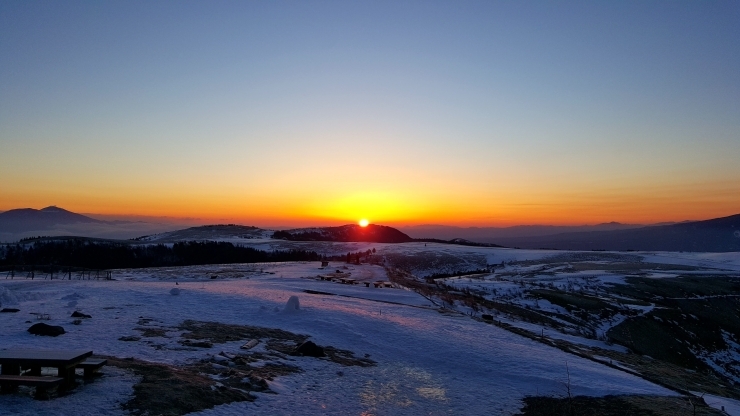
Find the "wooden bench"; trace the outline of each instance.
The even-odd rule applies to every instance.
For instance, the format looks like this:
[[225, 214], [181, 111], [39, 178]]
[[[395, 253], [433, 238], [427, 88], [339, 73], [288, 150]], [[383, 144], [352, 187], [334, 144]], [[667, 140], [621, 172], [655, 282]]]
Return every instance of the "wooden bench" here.
[[[57, 377], [62, 380], [58, 391], [69, 390], [75, 387], [75, 369], [78, 364], [83, 362], [92, 355], [92, 351], [88, 350], [36, 350], [24, 348], [22, 349], [0, 349], [0, 376], [22, 377], [32, 377], [27, 379], [13, 379], [16, 385], [18, 381], [31, 382], [39, 382], [41, 375], [41, 367], [57, 368]], [[2, 389], [13, 389], [13, 382]], [[28, 369], [27, 373], [22, 375], [22, 369]]]
[[6, 389], [13, 390], [20, 385], [24, 385], [34, 387], [36, 388], [35, 394], [35, 398], [40, 399], [48, 399], [47, 389], [58, 386], [66, 380], [61, 377], [39, 376], [4, 375], [0, 375], [0, 383], [5, 391]]
[[108, 363], [106, 359], [101, 359], [89, 358], [84, 361], [76, 365], [76, 368], [82, 368], [84, 371], [84, 377], [87, 378], [93, 377], [98, 370]]

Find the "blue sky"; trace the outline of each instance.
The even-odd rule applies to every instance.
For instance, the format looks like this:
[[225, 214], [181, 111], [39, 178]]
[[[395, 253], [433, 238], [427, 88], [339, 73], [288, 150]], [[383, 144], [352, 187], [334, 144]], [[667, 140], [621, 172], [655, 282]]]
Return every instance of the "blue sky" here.
[[[150, 214], [217, 215], [266, 222], [294, 216], [342, 220], [367, 212], [386, 221], [456, 222], [482, 224], [533, 222], [579, 222], [565, 213], [575, 207], [585, 222], [605, 220], [644, 221], [723, 215], [739, 209], [740, 168], [740, 2], [25, 2], [5, 1], [0, 4], [0, 173], [7, 180], [0, 189], [7, 196], [0, 209], [54, 203], [93, 212]], [[647, 211], [663, 210], [661, 216], [645, 216]]]

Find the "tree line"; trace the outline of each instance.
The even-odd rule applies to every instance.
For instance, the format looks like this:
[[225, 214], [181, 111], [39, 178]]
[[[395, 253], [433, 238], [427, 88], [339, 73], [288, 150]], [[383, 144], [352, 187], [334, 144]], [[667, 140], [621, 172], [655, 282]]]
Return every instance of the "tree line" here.
[[325, 257], [313, 251], [299, 250], [281, 250], [267, 251], [235, 245], [228, 242], [179, 242], [172, 245], [146, 245], [106, 242], [92, 242], [81, 239], [71, 239], [62, 241], [38, 241], [31, 244], [20, 244], [7, 246], [0, 254], [0, 266], [21, 265], [50, 265], [62, 267], [77, 267], [93, 269], [142, 268], [149, 267], [182, 266], [213, 264], [273, 262], [292, 261], [321, 261]]

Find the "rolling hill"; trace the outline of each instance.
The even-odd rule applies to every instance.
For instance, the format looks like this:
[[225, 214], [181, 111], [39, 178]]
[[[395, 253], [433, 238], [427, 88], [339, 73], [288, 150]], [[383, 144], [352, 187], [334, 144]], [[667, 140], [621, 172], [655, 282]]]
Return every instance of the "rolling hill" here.
[[365, 227], [353, 224], [336, 227], [310, 228], [297, 229], [281, 231], [277, 231], [273, 234], [273, 238], [295, 241], [325, 241], [348, 242], [366, 242], [389, 243], [401, 243], [414, 241], [411, 237], [394, 228], [386, 226], [371, 224]]

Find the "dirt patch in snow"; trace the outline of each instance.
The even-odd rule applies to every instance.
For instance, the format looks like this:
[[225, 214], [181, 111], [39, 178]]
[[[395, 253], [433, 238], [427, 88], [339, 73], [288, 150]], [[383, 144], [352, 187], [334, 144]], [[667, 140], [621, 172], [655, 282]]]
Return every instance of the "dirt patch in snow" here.
[[353, 366], [368, 367], [376, 365], [375, 361], [369, 359], [367, 354], [364, 358], [355, 357], [353, 351], [338, 349], [327, 345], [324, 350], [330, 360], [339, 364], [346, 366]]
[[[209, 348], [214, 344], [236, 341], [243, 341], [252, 339], [265, 340], [265, 346], [268, 351], [275, 353], [281, 358], [292, 355], [298, 346], [310, 337], [278, 329], [243, 325], [226, 324], [215, 322], [205, 322], [190, 320], [186, 320], [177, 328], [184, 331], [181, 336], [184, 340], [179, 342], [186, 346], [198, 346], [197, 343], [202, 343], [203, 348]], [[355, 366], [366, 367], [373, 366], [377, 363], [367, 357], [356, 357], [352, 351], [340, 349], [330, 346], [324, 346], [324, 352], [329, 360], [344, 366]], [[250, 353], [241, 356], [244, 360], [257, 353]]]
[[140, 382], [134, 386], [134, 394], [132, 399], [122, 405], [122, 409], [130, 411], [133, 415], [141, 415], [145, 414], [154, 415], [177, 416], [212, 408], [218, 405], [241, 401], [252, 401], [256, 398], [244, 391], [219, 384], [209, 377], [198, 372], [191, 368], [183, 368], [162, 364], [148, 362], [132, 358], [126, 358], [106, 357], [109, 365], [132, 371], [142, 378]]
[[[324, 346], [323, 349], [326, 356], [329, 360], [344, 366], [353, 366], [368, 367], [376, 365], [376, 362], [368, 358], [368, 354], [364, 358], [356, 357], [352, 351], [335, 348], [331, 346]], [[266, 346], [267, 350], [287, 355], [293, 355], [293, 353], [300, 344], [289, 340], [280, 340], [272, 339], [267, 341]]]
[[243, 325], [226, 324], [215, 322], [205, 322], [190, 320], [186, 320], [176, 328], [185, 331], [180, 337], [193, 340], [208, 340], [214, 344], [250, 339], [273, 339], [291, 341], [299, 343], [307, 339], [309, 336], [296, 334], [278, 329]]
[[141, 327], [137, 327], [133, 329], [139, 331], [140, 331], [142, 337], [166, 337], [167, 328], [159, 328], [151, 327], [147, 328]]
[[[282, 376], [303, 372], [302, 368], [279, 361], [280, 357], [276, 355], [266, 354], [239, 354], [235, 355], [223, 353], [201, 360], [190, 367], [193, 371], [214, 376], [223, 385], [244, 391], [271, 392], [268, 382]], [[249, 364], [261, 360], [261, 366], [253, 366]]]

